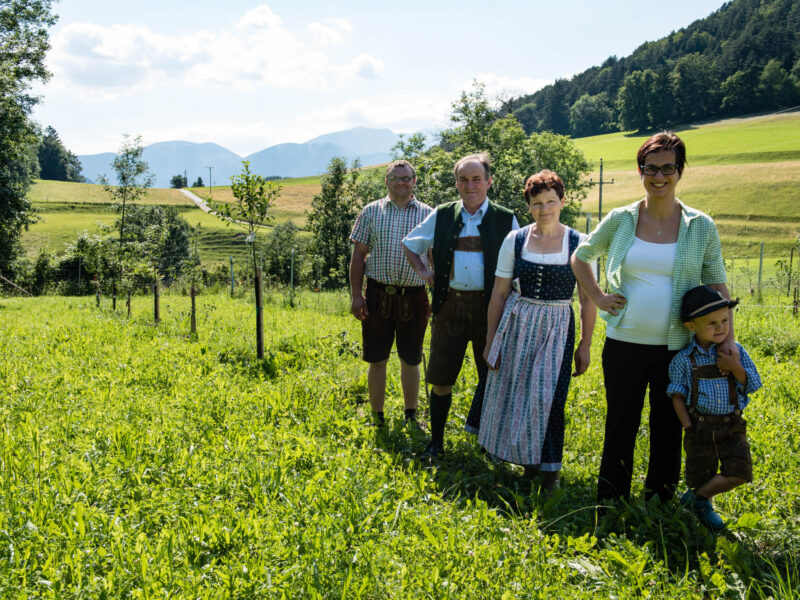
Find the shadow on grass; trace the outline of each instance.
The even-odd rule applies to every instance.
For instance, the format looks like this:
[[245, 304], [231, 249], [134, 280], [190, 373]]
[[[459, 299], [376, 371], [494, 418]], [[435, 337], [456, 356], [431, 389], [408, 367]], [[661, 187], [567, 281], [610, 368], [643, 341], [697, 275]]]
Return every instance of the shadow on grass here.
[[632, 544], [655, 560], [661, 562], [679, 579], [688, 571], [698, 572], [710, 589], [747, 589], [752, 598], [797, 597], [800, 592], [800, 565], [795, 540], [791, 539], [765, 545], [762, 531], [747, 526], [747, 518], [731, 522], [729, 527], [718, 533], [711, 532], [701, 525], [692, 512], [681, 506], [676, 498], [666, 503], [655, 498], [646, 503], [641, 497], [601, 507], [595, 501], [596, 479], [584, 477], [574, 477], [566, 470], [560, 488], [550, 495], [541, 491], [541, 476], [525, 478], [522, 468], [505, 462], [494, 462], [481, 452], [473, 436], [455, 435], [446, 441], [446, 455], [438, 461], [432, 462], [420, 457], [429, 440], [428, 434], [407, 429], [401, 418], [389, 421], [387, 428], [375, 428], [374, 444], [383, 451], [392, 453], [408, 470], [419, 469], [430, 470], [439, 494], [446, 501], [458, 503], [468, 499], [481, 501], [508, 520], [533, 519], [542, 533], [565, 539], [589, 536], [598, 547], [611, 549]]

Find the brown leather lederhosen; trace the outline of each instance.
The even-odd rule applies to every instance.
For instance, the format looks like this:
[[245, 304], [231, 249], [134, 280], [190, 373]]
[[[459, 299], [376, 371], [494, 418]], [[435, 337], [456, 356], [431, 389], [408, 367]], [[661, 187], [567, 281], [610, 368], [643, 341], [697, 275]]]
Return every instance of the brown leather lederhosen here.
[[[730, 421], [732, 416], [740, 416], [742, 412], [739, 404], [734, 377], [730, 372], [727, 376], [723, 376], [716, 364], [697, 366], [694, 354], [690, 352], [689, 357], [692, 369], [692, 383], [691, 398], [687, 404], [690, 413], [700, 422], [718, 423]], [[699, 379], [720, 379], [722, 378], [728, 379], [729, 403], [733, 408], [733, 412], [723, 415], [710, 415], [702, 413], [696, 408], [699, 401], [699, 387], [698, 383]]]

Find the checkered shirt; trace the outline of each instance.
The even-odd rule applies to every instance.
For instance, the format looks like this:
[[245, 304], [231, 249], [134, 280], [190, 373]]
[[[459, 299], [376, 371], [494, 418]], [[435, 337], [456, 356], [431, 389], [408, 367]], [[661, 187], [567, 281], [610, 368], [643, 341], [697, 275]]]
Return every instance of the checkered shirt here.
[[[690, 336], [680, 318], [680, 309], [683, 296], [688, 290], [702, 284], [724, 284], [727, 280], [718, 232], [713, 221], [708, 215], [681, 204], [681, 217], [673, 270], [668, 346], [671, 351], [687, 347]], [[627, 206], [614, 209], [602, 220], [588, 238], [581, 243], [576, 251], [576, 257], [588, 264], [603, 255], [607, 255], [606, 277], [612, 293], [622, 293], [622, 264], [634, 240], [641, 201]], [[626, 307], [622, 307], [616, 316], [601, 310], [601, 317], [612, 325], [618, 325], [625, 314]]]
[[420, 223], [433, 209], [413, 198], [408, 205], [400, 210], [387, 196], [365, 206], [356, 221], [350, 237], [351, 241], [366, 244], [370, 251], [366, 261], [366, 275], [381, 283], [399, 286], [415, 286], [424, 285], [424, 281], [418, 277], [404, 256], [402, 241], [405, 236]]
[[[667, 395], [671, 397], [675, 393], [681, 394], [689, 405], [692, 387], [692, 366], [689, 356], [693, 352], [697, 366], [716, 364], [716, 345], [712, 344], [708, 350], [702, 349], [693, 336], [689, 346], [676, 354], [669, 366], [670, 383], [667, 389]], [[734, 410], [729, 401], [729, 387], [726, 379], [698, 380], [698, 398], [696, 407], [701, 413], [716, 415], [730, 414]], [[749, 395], [759, 389], [762, 385], [758, 372], [752, 360], [740, 344], [736, 343], [740, 356], [740, 361], [747, 375], [746, 386], [736, 381], [735, 385], [740, 408], [744, 409], [749, 403]]]

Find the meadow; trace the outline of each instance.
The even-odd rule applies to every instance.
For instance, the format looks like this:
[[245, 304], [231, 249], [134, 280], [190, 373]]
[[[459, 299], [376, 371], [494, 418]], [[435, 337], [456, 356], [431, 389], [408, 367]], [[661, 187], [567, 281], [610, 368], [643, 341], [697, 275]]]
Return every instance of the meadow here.
[[[250, 297], [199, 296], [198, 337], [188, 337], [188, 298], [177, 293], [162, 297], [162, 324], [151, 325], [151, 300], [137, 296], [130, 320], [89, 298], [0, 298], [0, 410], [3, 426], [0, 441], [0, 597], [9, 598], [635, 598], [787, 598], [800, 596], [800, 490], [797, 480], [800, 464], [800, 320], [784, 309], [738, 308], [737, 335], [756, 361], [764, 383], [747, 410], [755, 468], [755, 481], [721, 498], [716, 505], [730, 526], [720, 535], [712, 535], [676, 503], [644, 505], [641, 496], [648, 441], [645, 427], [638, 442], [633, 501], [600, 515], [593, 504], [605, 406], [599, 359], [603, 325], [595, 333], [590, 371], [573, 382], [568, 403], [563, 485], [552, 498], [539, 493], [538, 480], [526, 480], [518, 467], [488, 462], [462, 427], [476, 379], [469, 362], [456, 387], [447, 436], [448, 456], [436, 467], [418, 459], [426, 439], [403, 428], [397, 364], [390, 364], [387, 407], [390, 426], [384, 433], [367, 426], [365, 365], [359, 359], [360, 332], [344, 293], [302, 294], [292, 308], [280, 291], [266, 295], [266, 359], [254, 360], [254, 310]], [[422, 420], [428, 420], [422, 388]]]
[[[678, 188], [678, 196], [688, 204], [712, 215], [718, 222], [725, 257], [756, 261], [763, 241], [766, 257], [785, 260], [800, 234], [800, 214], [797, 209], [797, 183], [800, 179], [800, 113], [794, 112], [710, 122], [676, 129], [687, 143], [689, 163]], [[51, 252], [59, 252], [82, 231], [100, 232], [99, 223], [111, 224], [116, 217], [108, 198], [99, 185], [38, 181], [32, 188], [30, 196], [41, 218], [22, 238], [29, 256], [35, 256], [44, 245]], [[636, 152], [647, 134], [615, 133], [574, 140], [594, 166], [593, 181], [599, 181], [599, 159], [604, 159], [604, 181], [615, 181], [603, 190], [603, 213], [641, 198], [642, 188], [634, 165]], [[246, 255], [247, 249], [238, 230], [199, 210], [178, 190], [153, 189], [142, 203], [178, 206], [191, 225], [201, 224], [199, 243], [202, 260], [206, 262], [225, 262], [231, 254], [238, 259]], [[313, 196], [320, 192], [320, 177], [314, 176], [278, 181], [284, 190], [275, 205], [273, 225], [291, 219], [305, 236], [306, 219]], [[597, 188], [592, 188], [581, 209], [593, 215], [590, 224], [596, 224], [599, 206]], [[224, 203], [234, 200], [229, 186], [216, 186], [211, 189], [211, 197]], [[208, 187], [192, 190], [201, 197], [209, 193]], [[586, 218], [577, 223], [580, 230], [586, 230]]]
[[[54, 253], [62, 252], [83, 230], [96, 235], [113, 225], [118, 216], [107, 193], [99, 185], [37, 180], [31, 188], [30, 198], [37, 210], [38, 220], [23, 237], [23, 243], [29, 256], [33, 257], [44, 247]], [[178, 189], [149, 189], [148, 193], [138, 204], [176, 207], [181, 215], [193, 226], [200, 226], [198, 245], [203, 261], [209, 263], [224, 263], [231, 256], [238, 260], [244, 258], [249, 250], [240, 227], [227, 225], [215, 216], [198, 209], [192, 201]], [[320, 193], [319, 177], [280, 180], [284, 191], [274, 206], [272, 225], [291, 220], [302, 230], [306, 225], [306, 213], [314, 194]], [[210, 193], [213, 200], [229, 203], [233, 198], [230, 186], [216, 186], [212, 188], [186, 188], [202, 199]], [[268, 230], [268, 226], [258, 235], [262, 238]]]

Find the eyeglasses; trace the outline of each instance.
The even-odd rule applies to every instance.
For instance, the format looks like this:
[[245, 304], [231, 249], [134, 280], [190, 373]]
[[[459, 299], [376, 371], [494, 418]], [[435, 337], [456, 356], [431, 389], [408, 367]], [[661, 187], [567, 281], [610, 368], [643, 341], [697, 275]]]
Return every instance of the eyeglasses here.
[[405, 183], [411, 182], [414, 178], [413, 176], [398, 176], [392, 175], [387, 177], [387, 181], [394, 183], [401, 181]]
[[640, 165], [640, 169], [643, 174], [649, 176], [654, 176], [660, 171], [665, 176], [669, 176], [674, 174], [677, 170], [677, 164], [666, 164], [659, 166], [651, 164], [643, 164], [645, 165]]

